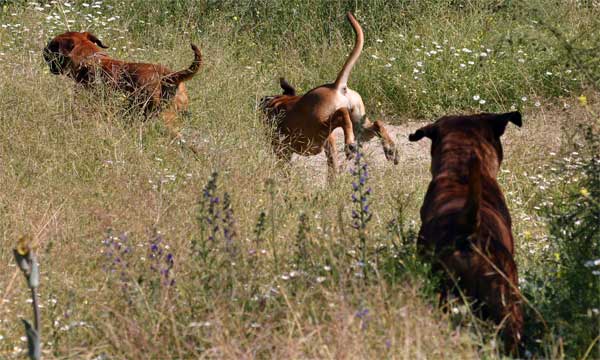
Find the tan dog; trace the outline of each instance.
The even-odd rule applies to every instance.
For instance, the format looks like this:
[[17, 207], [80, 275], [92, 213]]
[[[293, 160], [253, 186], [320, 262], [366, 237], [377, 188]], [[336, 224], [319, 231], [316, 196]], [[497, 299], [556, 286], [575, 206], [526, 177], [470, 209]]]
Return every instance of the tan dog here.
[[[398, 165], [398, 156], [395, 144], [381, 120], [377, 120], [372, 123], [366, 116], [362, 124], [353, 123], [353, 132], [356, 139], [361, 143], [367, 142], [376, 136], [380, 138], [387, 160], [392, 161]], [[284, 78], [280, 78], [280, 85], [284, 94], [263, 98], [261, 105], [267, 116], [272, 121], [276, 121], [284, 117], [298, 102], [302, 97], [297, 95], [294, 87], [287, 82]], [[330, 169], [336, 172], [338, 167], [337, 160], [337, 151], [335, 147], [335, 136], [332, 132], [327, 139], [325, 147], [327, 154], [328, 164]]]
[[434, 271], [444, 272], [448, 275], [442, 286], [442, 299], [457, 283], [466, 296], [476, 300], [483, 317], [492, 319], [501, 326], [507, 352], [516, 353], [523, 334], [523, 317], [516, 265], [514, 261], [514, 241], [511, 228], [511, 217], [504, 197], [496, 179], [504, 155], [500, 139], [509, 122], [521, 127], [522, 121], [520, 112], [501, 114], [483, 114], [467, 116], [449, 116], [441, 118], [434, 123], [421, 128], [409, 136], [409, 141], [418, 141], [425, 137], [431, 139], [431, 168], [432, 178], [420, 211], [422, 223], [417, 244], [421, 255], [432, 262]]
[[176, 129], [174, 124], [178, 113], [187, 110], [189, 101], [186, 89], [183, 82], [191, 79], [199, 70], [201, 63], [201, 52], [195, 45], [191, 45], [194, 52], [194, 59], [190, 67], [184, 70], [173, 72], [163, 65], [143, 63], [131, 63], [110, 58], [102, 49], [108, 48], [97, 37], [88, 32], [68, 32], [57, 36], [49, 42], [43, 51], [44, 59], [53, 74], [64, 74], [72, 78], [77, 82], [86, 85], [90, 85], [95, 81], [100, 80], [114, 88], [128, 93], [130, 99], [142, 108], [147, 116], [159, 114], [173, 137], [179, 138], [180, 134]]
[[[274, 123], [277, 135], [273, 140], [275, 152], [279, 158], [290, 161], [292, 153], [308, 156], [319, 154], [325, 149], [328, 160], [329, 168], [334, 174], [337, 170], [337, 152], [335, 148], [335, 138], [331, 135], [334, 129], [341, 127], [344, 132], [345, 150], [347, 158], [352, 158], [356, 149], [354, 127], [362, 122], [365, 118], [365, 108], [361, 96], [355, 91], [348, 88], [347, 84], [350, 73], [361, 53], [364, 42], [364, 37], [362, 29], [352, 14], [348, 12], [347, 17], [355, 32], [356, 36], [355, 46], [334, 83], [320, 86], [313, 89], [302, 96], [295, 96], [295, 89], [282, 79], [281, 84], [284, 91], [283, 95], [266, 97], [262, 99], [261, 106], [270, 121]], [[367, 119], [364, 126], [369, 129], [360, 137], [368, 138], [378, 134], [384, 139], [385, 146], [389, 148], [386, 152], [386, 156], [396, 158], [396, 151], [392, 141], [380, 122], [373, 124]]]

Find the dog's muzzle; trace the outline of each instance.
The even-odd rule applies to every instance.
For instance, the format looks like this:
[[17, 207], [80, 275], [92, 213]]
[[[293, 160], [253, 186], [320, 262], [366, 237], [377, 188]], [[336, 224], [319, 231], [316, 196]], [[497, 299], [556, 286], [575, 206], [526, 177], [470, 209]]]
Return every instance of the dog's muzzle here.
[[266, 97], [262, 97], [257, 105], [257, 108], [266, 114], [269, 110], [271, 110], [269, 106], [270, 102], [274, 99], [274, 96], [264, 96]]
[[51, 73], [57, 75], [61, 74], [65, 68], [69, 60], [63, 55], [52, 51], [46, 47], [43, 51], [43, 57], [45, 61], [49, 67]]

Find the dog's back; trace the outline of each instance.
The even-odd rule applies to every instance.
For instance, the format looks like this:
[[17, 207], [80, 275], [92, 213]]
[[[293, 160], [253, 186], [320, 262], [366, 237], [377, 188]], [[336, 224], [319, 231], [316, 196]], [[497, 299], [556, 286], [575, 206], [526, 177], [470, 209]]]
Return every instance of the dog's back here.
[[513, 258], [514, 244], [511, 228], [511, 219], [504, 197], [496, 179], [496, 174], [503, 157], [500, 137], [509, 121], [521, 126], [521, 118], [519, 113], [510, 113], [442, 118], [434, 124], [421, 128], [408, 138], [413, 142], [425, 137], [432, 139], [432, 177], [421, 210], [422, 225], [419, 234], [418, 245], [421, 256], [432, 261], [434, 270], [446, 272], [448, 276], [442, 287], [443, 296], [457, 284], [467, 296], [477, 300], [483, 317], [492, 319], [498, 324], [504, 324], [502, 332], [508, 352], [514, 352], [521, 338], [523, 323], [516, 265]]

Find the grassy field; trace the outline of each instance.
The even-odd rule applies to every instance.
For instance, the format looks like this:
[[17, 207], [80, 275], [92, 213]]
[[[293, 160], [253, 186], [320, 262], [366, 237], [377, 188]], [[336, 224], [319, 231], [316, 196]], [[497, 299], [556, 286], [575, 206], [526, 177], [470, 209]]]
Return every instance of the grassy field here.
[[[600, 240], [596, 226], [600, 197], [585, 164], [593, 164], [600, 121], [598, 43], [600, 39], [600, 5], [593, 1], [314, 1], [117, 1], [61, 2], [0, 2], [0, 359], [24, 358], [27, 346], [20, 318], [30, 318], [28, 295], [11, 250], [22, 235], [32, 236], [40, 262], [43, 354], [45, 359], [340, 358], [465, 359], [502, 357], [495, 329], [455, 303], [446, 313], [436, 307], [435, 280], [414, 254], [415, 233], [420, 225], [418, 213], [430, 177], [428, 143], [408, 144], [409, 132], [443, 114], [520, 109], [525, 116], [523, 129], [509, 128], [504, 136], [505, 160], [499, 178], [512, 215], [522, 290], [527, 298], [527, 355], [536, 358], [600, 358], [599, 267], [589, 262], [600, 258]], [[279, 93], [277, 78], [284, 75], [302, 92], [334, 79], [354, 41], [344, 13], [351, 9], [364, 27], [367, 44], [348, 84], [363, 95], [369, 116], [393, 123], [402, 161], [396, 166], [383, 162], [378, 143], [366, 148], [371, 219], [366, 226], [366, 249], [352, 225], [352, 175], [347, 171], [327, 184], [324, 158], [295, 158], [289, 167], [281, 167], [272, 152], [256, 102], [263, 96]], [[171, 141], [160, 121], [145, 121], [118, 92], [81, 89], [70, 80], [50, 74], [40, 52], [50, 38], [67, 30], [92, 30], [107, 46], [112, 57], [134, 61], [159, 62], [177, 70], [191, 64], [190, 41], [199, 45], [205, 58], [201, 70], [188, 84], [192, 113], [180, 122], [184, 137], [200, 150], [198, 156]], [[579, 221], [589, 225], [585, 245], [576, 249], [563, 233]], [[557, 219], [571, 207], [557, 207], [571, 194], [575, 209], [592, 209], [561, 224]], [[584, 136], [584, 126], [591, 127], [592, 136]]]

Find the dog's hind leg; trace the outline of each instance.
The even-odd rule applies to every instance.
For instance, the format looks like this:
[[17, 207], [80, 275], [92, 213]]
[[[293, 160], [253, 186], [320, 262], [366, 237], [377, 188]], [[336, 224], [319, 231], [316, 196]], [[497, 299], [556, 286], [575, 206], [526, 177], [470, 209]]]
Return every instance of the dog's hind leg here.
[[178, 113], [175, 109], [175, 106], [171, 104], [168, 109], [162, 111], [160, 115], [163, 122], [168, 132], [170, 137], [176, 142], [192, 151], [196, 155], [200, 154], [197, 147], [191, 143], [187, 143], [186, 139], [184, 139], [176, 124], [177, 124]]
[[335, 136], [332, 132], [327, 139], [325, 146], [325, 153], [327, 158], [328, 172], [328, 179], [333, 181], [338, 172], [338, 158], [336, 146], [335, 141]]
[[177, 126], [177, 120], [180, 113], [187, 109], [187, 94], [184, 92], [181, 97], [179, 93], [167, 103], [164, 103], [160, 91], [155, 91], [151, 98], [150, 105], [154, 108], [161, 109], [159, 115], [169, 135], [173, 141], [177, 142], [181, 145], [188, 148], [196, 155], [198, 155], [198, 150], [191, 144], [187, 144]]
[[175, 110], [171, 108], [162, 111], [160, 115], [165, 126], [171, 137], [175, 139], [180, 139], [181, 135], [179, 131], [176, 126], [177, 114]]
[[344, 134], [344, 138], [345, 146], [344, 150], [346, 154], [347, 159], [353, 158], [355, 153], [357, 149], [354, 135], [353, 126], [349, 111], [347, 108], [340, 108], [331, 116], [330, 121], [329, 127], [331, 131], [338, 127], [342, 127]]
[[185, 85], [182, 83], [178, 85], [175, 95], [172, 100], [173, 107], [176, 112], [180, 113], [188, 111], [189, 105], [189, 99]]
[[168, 103], [164, 103], [160, 89], [154, 89], [151, 93], [146, 109], [147, 109], [153, 112], [158, 112], [159, 117], [162, 119], [164, 125], [172, 138], [177, 140], [181, 138], [181, 135], [176, 127], [177, 111], [176, 105], [172, 102]]

